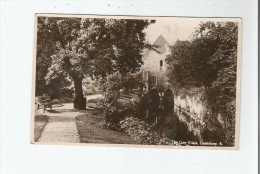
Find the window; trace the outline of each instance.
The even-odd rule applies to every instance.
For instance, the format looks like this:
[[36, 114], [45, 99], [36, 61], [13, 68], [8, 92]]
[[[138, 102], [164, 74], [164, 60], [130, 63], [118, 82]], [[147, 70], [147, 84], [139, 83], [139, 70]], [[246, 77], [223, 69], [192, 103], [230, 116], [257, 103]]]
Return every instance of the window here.
[[157, 77], [154, 77], [153, 75], [152, 80], [152, 85], [157, 85]]
[[162, 70], [163, 65], [163, 61], [161, 59], [160, 61], [160, 70]]

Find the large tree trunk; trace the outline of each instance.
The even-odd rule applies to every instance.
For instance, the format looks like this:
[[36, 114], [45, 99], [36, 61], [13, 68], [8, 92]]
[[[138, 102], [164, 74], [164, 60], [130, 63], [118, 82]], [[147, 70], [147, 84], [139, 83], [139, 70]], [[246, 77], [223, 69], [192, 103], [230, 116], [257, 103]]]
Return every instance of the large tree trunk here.
[[83, 96], [82, 83], [82, 78], [76, 77], [74, 76], [73, 78], [75, 89], [74, 107], [76, 109], [85, 110], [86, 108], [86, 100]]

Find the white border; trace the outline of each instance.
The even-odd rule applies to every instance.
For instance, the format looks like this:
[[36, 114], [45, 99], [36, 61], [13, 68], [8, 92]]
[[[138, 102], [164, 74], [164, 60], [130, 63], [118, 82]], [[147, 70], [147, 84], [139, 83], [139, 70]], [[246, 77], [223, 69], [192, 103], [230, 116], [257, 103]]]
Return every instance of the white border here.
[[[81, 174], [89, 173], [93, 174], [102, 173], [111, 173], [116, 174], [127, 173], [147, 173], [151, 174], [164, 173], [177, 173], [186, 174], [191, 173], [232, 174], [257, 173], [257, 101], [257, 0], [229, 0], [159, 1], [86, 1], [81, 0], [75, 1], [66, 1], [62, 0], [56, 1], [12, 1], [1, 1], [0, 8], [0, 50], [0, 118], [0, 138], [1, 142], [0, 151], [0, 174], [18, 174], [22, 173], [31, 174], [68, 174], [72, 173]], [[236, 151], [210, 151], [170, 149], [157, 149], [114, 147], [74, 146], [46, 145], [42, 146], [30, 144], [30, 125], [32, 70], [33, 26], [35, 13], [52, 13], [122, 15], [155, 16], [168, 16], [223, 17], [241, 17], [243, 22], [242, 39], [241, 103], [240, 132], [240, 149]]]
[[[239, 140], [240, 106], [240, 88], [241, 54], [241, 18], [219, 18], [215, 17], [215, 18], [182, 17], [162, 17], [140, 16], [116, 16], [94, 15], [84, 15], [62, 14], [35, 14], [34, 35], [34, 44], [33, 55], [34, 55], [32, 71], [33, 71], [32, 92], [32, 98], [31, 129], [31, 142], [35, 144], [49, 144], [70, 145], [101, 146], [129, 147], [144, 148], [161, 148], [180, 149], [184, 149], [217, 150], [239, 150]], [[34, 97], [35, 91], [36, 66], [37, 38], [37, 29], [38, 17], [63, 17], [74, 18], [78, 17], [91, 18], [98, 18], [121, 19], [144, 19], [155, 20], [166, 19], [164, 20], [171, 19], [181, 19], [185, 20], [189, 19], [191, 23], [194, 20], [200, 19], [203, 21], [226, 22], [236, 22], [238, 25], [238, 41], [237, 46], [238, 44], [237, 53], [237, 71], [236, 92], [236, 104], [235, 127], [235, 146], [227, 147], [223, 146], [223, 147], [219, 146], [213, 147], [215, 146], [175, 146], [153, 145], [141, 145], [119, 144], [102, 144], [80, 143], [42, 143], [34, 141], [34, 132], [35, 104], [34, 106], [35, 100], [35, 95]]]

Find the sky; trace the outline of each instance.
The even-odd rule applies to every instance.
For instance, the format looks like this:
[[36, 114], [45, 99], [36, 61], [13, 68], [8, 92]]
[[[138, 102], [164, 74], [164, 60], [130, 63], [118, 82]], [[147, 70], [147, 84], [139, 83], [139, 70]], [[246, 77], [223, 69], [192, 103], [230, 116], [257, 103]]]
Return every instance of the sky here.
[[167, 41], [170, 45], [174, 44], [174, 43], [177, 39], [182, 40], [186, 40], [190, 39], [191, 34], [194, 32], [196, 27], [198, 27], [202, 20], [203, 19], [195, 18], [157, 18], [155, 23], [150, 25], [149, 25], [147, 29], [145, 29], [146, 35], [146, 40], [152, 43], [156, 40], [159, 35], [162, 35]]

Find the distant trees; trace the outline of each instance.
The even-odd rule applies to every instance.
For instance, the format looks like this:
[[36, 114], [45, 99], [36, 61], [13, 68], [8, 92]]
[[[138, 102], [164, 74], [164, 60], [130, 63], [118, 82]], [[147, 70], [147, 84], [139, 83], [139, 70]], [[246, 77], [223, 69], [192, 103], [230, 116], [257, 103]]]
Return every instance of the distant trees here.
[[86, 101], [83, 96], [82, 87], [82, 79], [86, 76], [98, 78], [99, 77], [105, 77], [118, 71], [121, 74], [131, 73], [136, 71], [142, 65], [141, 54], [144, 48], [150, 45], [145, 43], [145, 34], [143, 31], [148, 25], [156, 21], [145, 20], [123, 19], [84, 18], [71, 18], [49, 17], [38, 17], [37, 48], [37, 61], [46, 63], [46, 66], [39, 66], [37, 77], [44, 76], [46, 82], [50, 83], [55, 79], [61, 77], [65, 80], [68, 75], [74, 83], [75, 89], [74, 107], [78, 109], [85, 109], [86, 105]]
[[[236, 89], [237, 58], [238, 27], [238, 24], [233, 22], [204, 22], [206, 23], [201, 23], [194, 33], [191, 41], [177, 41], [171, 48], [171, 54], [167, 57], [166, 61], [169, 65], [168, 76], [171, 82], [176, 89], [177, 90], [189, 90], [195, 87], [204, 89], [206, 98], [208, 105], [213, 112], [213, 116], [216, 116], [218, 112], [222, 115], [225, 122], [225, 130], [227, 130], [224, 138], [226, 142], [233, 143], [235, 134], [235, 121]], [[213, 126], [209, 120], [208, 127]]]

